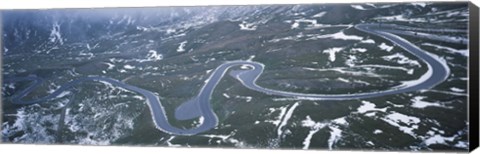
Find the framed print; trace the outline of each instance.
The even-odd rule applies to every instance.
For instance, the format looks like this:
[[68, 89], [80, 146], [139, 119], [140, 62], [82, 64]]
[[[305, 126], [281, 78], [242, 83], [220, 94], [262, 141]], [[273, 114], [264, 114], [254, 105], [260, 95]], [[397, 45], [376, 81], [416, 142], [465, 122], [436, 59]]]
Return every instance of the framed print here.
[[405, 151], [427, 151], [468, 152], [478, 146], [478, 8], [471, 2], [445, 2], [298, 4], [232, 5], [110, 8], [28, 9], [1, 10], [1, 59], [2, 63], [1, 140], [3, 144], [47, 144], [188, 147], [277, 149]]

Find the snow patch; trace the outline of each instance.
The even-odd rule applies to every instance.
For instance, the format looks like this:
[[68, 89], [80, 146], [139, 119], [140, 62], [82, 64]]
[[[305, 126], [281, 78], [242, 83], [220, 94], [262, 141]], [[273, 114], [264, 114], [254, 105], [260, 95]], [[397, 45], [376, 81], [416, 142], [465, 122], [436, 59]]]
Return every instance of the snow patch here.
[[273, 108], [269, 108], [270, 113], [272, 113], [278, 110], [280, 110], [280, 112], [279, 116], [274, 119], [276, 120], [266, 120], [263, 122], [268, 122], [274, 124], [275, 126], [279, 126], [280, 122], [281, 124], [282, 116], [283, 118], [285, 114], [287, 109], [287, 106], [282, 106], [284, 107], [281, 107], [277, 109]]
[[357, 51], [363, 53], [367, 51], [367, 49], [363, 48], [353, 48], [350, 50], [355, 51]]
[[416, 66], [420, 67], [421, 66], [419, 62], [415, 60], [412, 60], [407, 57], [404, 55], [400, 53], [396, 53], [392, 55], [385, 56], [381, 57], [385, 60], [390, 61], [394, 61], [398, 63], [399, 64], [409, 64], [411, 66]]
[[168, 143], [166, 144], [170, 147], [181, 147], [181, 145], [179, 144], [172, 144], [171, 142], [175, 137], [176, 136], [172, 136], [164, 143]]
[[414, 69], [413, 71], [413, 69], [408, 69], [404, 67], [396, 66], [382, 65], [369, 64], [365, 65], [358, 65], [355, 67], [362, 67], [375, 68], [388, 69], [392, 69], [401, 70], [407, 72], [407, 74], [413, 74]]
[[323, 53], [328, 53], [329, 55], [329, 60], [332, 62], [334, 62], [336, 58], [335, 55], [335, 53], [340, 51], [344, 49], [345, 48], [339, 47], [333, 47], [335, 48], [330, 48], [323, 51]]
[[237, 96], [239, 95], [235, 96], [235, 98], [238, 98], [243, 99], [247, 102], [252, 102], [250, 101], [254, 98], [250, 96]]
[[149, 50], [146, 58], [150, 61], [156, 61], [161, 60], [163, 59], [163, 55], [162, 54], [158, 54], [158, 52], [154, 50]]
[[333, 123], [340, 125], [348, 125], [348, 123], [345, 118], [346, 117], [342, 117], [332, 120]]
[[434, 144], [440, 144], [449, 145], [445, 142], [447, 141], [451, 142], [453, 141], [455, 137], [445, 137], [441, 135], [437, 135], [439, 134], [435, 135], [431, 137], [430, 137], [423, 142], [428, 146]]
[[408, 134], [415, 138], [418, 136], [412, 131], [419, 128], [418, 123], [420, 123], [420, 119], [416, 117], [410, 116], [409, 116], [395, 112], [392, 113], [388, 115], [381, 119], [393, 126], [397, 127], [398, 129], [406, 134]]
[[128, 64], [123, 66], [125, 67], [123, 68], [128, 69], [134, 69], [136, 67]]
[[71, 92], [69, 91], [63, 91], [63, 92], [56, 96], [55, 98], [61, 98], [67, 95], [71, 94]]
[[368, 10], [365, 8], [361, 5], [349, 5], [353, 8], [359, 10]]
[[105, 64], [109, 67], [107, 69], [109, 70], [114, 68], [115, 65], [107, 62], [104, 62], [104, 64]]
[[408, 18], [403, 15], [404, 14], [398, 14], [400, 15], [385, 16], [373, 18], [374, 19], [380, 20], [393, 21], [410, 22], [423, 22], [421, 23], [427, 22], [427, 20], [423, 18]]
[[56, 22], [55, 22], [52, 27], [52, 28], [49, 38], [50, 42], [54, 43], [58, 41], [62, 46], [64, 44], [63, 39], [60, 32], [60, 25]]
[[353, 82], [362, 84], [366, 85], [370, 85], [370, 83], [365, 81], [359, 80], [353, 80]]
[[307, 19], [303, 18], [301, 19], [297, 19], [293, 21], [287, 20], [287, 23], [292, 23], [291, 28], [291, 29], [295, 29], [299, 28], [300, 24], [301, 23], [305, 23], [306, 25], [305, 29], [311, 30], [315, 29], [331, 27], [347, 27], [349, 28], [354, 26], [350, 24], [336, 24], [338, 25], [325, 24], [317, 23], [317, 20], [315, 19]]
[[205, 119], [204, 118], [202, 115], [198, 120], [198, 125], [196, 126], [198, 126], [203, 124]]
[[333, 145], [340, 139], [342, 135], [341, 136], [342, 130], [335, 126], [329, 126], [330, 130], [331, 130], [330, 132], [330, 136], [328, 140], [328, 144], [329, 150], [332, 150]]
[[383, 133], [383, 131], [379, 129], [375, 129], [377, 130], [373, 130], [375, 131], [372, 133], [377, 134]]
[[299, 23], [295, 22], [291, 25], [291, 29], [297, 29], [299, 27]]
[[392, 50], [393, 50], [394, 47], [392, 46], [390, 46], [386, 44], [383, 42], [378, 46], [378, 47], [383, 50], [390, 52]]
[[186, 43], [187, 45], [188, 41], [185, 41], [181, 42], [176, 51], [178, 52], [182, 52], [187, 51], [185, 49]]
[[411, 5], [423, 7], [424, 7], [428, 4], [421, 2], [412, 2]]
[[244, 70], [249, 69], [250, 69], [250, 66], [248, 65], [241, 65], [241, 67], [240, 68]]
[[256, 30], [257, 26], [255, 24], [251, 23], [247, 23], [246, 21], [241, 21], [243, 22], [239, 24], [240, 28], [240, 30], [252, 31]]
[[316, 133], [321, 129], [323, 128], [328, 124], [324, 123], [316, 122], [311, 119], [310, 116], [306, 116], [306, 119], [301, 121], [302, 126], [305, 127], [309, 127], [310, 129], [309, 133], [305, 139], [304, 140], [302, 144], [303, 144], [303, 148], [301, 149], [308, 149], [311, 141], [311, 139], [315, 133]]
[[277, 130], [277, 134], [279, 138], [280, 138], [283, 133], [283, 132], [282, 128], [286, 125], [288, 121], [291, 117], [294, 111], [299, 104], [299, 102], [296, 102], [295, 104], [290, 107], [283, 118], [282, 122], [280, 124]]
[[463, 89], [458, 88], [454, 87], [450, 88], [451, 91], [456, 92], [465, 92], [465, 90]]
[[327, 12], [324, 11], [320, 12], [312, 16], [312, 17], [317, 18], [323, 17], [326, 13]]
[[227, 98], [231, 98], [230, 97], [228, 94], [224, 93], [223, 92], [223, 96]]
[[468, 149], [469, 145], [469, 142], [461, 141], [457, 142], [454, 146], [460, 148]]
[[248, 61], [253, 61], [253, 60], [255, 57], [255, 55], [251, 55], [249, 58], [249, 59], [246, 60]]
[[450, 47], [442, 46], [434, 44], [428, 43], [422, 43], [423, 46], [429, 46], [434, 47], [438, 49], [442, 49], [450, 53], [455, 53], [460, 54], [467, 57], [469, 56], [469, 50], [467, 49], [455, 49]]
[[354, 35], [347, 35], [342, 31], [341, 31], [337, 33], [324, 35], [318, 36], [315, 38], [329, 38], [345, 40], [363, 40], [363, 37]]
[[443, 105], [437, 103], [433, 103], [424, 101], [422, 100], [426, 98], [425, 96], [417, 96], [410, 100], [414, 103], [410, 106], [416, 108], [425, 108], [431, 106], [442, 107]]
[[337, 80], [348, 83], [349, 83], [351, 82], [347, 79], [343, 79], [345, 78], [338, 77]]
[[384, 108], [378, 109], [380, 108], [376, 108], [375, 109], [376, 105], [368, 101], [362, 101], [362, 104], [357, 110], [358, 113], [362, 113], [362, 114], [367, 112], [374, 111], [386, 112], [387, 108], [386, 107]]
[[359, 43], [373, 44], [376, 42], [372, 39], [366, 39], [368, 40], [363, 40]]
[[[332, 71], [339, 72], [339, 73], [351, 75], [356, 76], [360, 76], [377, 77], [382, 77], [384, 76], [373, 73], [369, 71], [370, 72], [358, 71], [353, 71], [347, 70], [351, 68], [349, 67], [342, 67], [328, 68], [322, 69], [324, 68], [313, 68], [303, 67], [304, 70], [315, 71]], [[356, 65], [355, 67], [357, 67]]]
[[356, 60], [357, 62], [357, 57], [354, 55], [349, 55], [347, 60], [345, 62], [346, 65], [350, 67], [354, 67], [355, 65]]

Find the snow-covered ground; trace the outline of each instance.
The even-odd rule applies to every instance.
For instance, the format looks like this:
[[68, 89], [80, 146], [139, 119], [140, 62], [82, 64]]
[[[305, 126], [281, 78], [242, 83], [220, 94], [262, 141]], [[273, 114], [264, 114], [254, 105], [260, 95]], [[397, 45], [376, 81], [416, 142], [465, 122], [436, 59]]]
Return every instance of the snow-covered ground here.
[[301, 149], [308, 149], [310, 145], [311, 140], [314, 134], [318, 132], [318, 131], [323, 128], [328, 124], [326, 123], [316, 122], [311, 119], [310, 116], [307, 116], [305, 120], [302, 121], [302, 127], [309, 127], [310, 129], [309, 133], [305, 139], [304, 140], [302, 144], [303, 144], [303, 148]]
[[398, 129], [406, 134], [410, 135], [415, 138], [417, 137], [416, 133], [413, 131], [419, 128], [419, 125], [418, 125], [421, 121], [418, 117], [410, 116], [396, 112], [393, 112], [392, 110], [392, 112], [381, 119], [384, 121], [388, 123], [393, 126], [397, 127]]
[[341, 139], [342, 135], [342, 131], [339, 126], [347, 126], [348, 124], [344, 117], [337, 118], [330, 121], [322, 122], [317, 122], [311, 119], [311, 117], [307, 115], [305, 120], [301, 120], [301, 126], [310, 128], [309, 132], [302, 143], [303, 144], [303, 148], [301, 149], [308, 149], [310, 145], [313, 135], [317, 133], [320, 130], [327, 127], [328, 126], [330, 132], [330, 136], [328, 140], [328, 146], [330, 150], [334, 148], [332, 147]]
[[278, 127], [281, 122], [282, 118], [285, 114], [287, 110], [287, 106], [282, 106], [284, 107], [276, 108], [271, 108], [267, 109], [271, 112], [268, 114], [271, 114], [277, 111], [280, 111], [279, 115], [274, 119], [272, 120], [265, 120], [264, 122], [272, 123], [273, 124]]
[[328, 140], [328, 146], [331, 151], [332, 149], [334, 144], [338, 142], [337, 141], [343, 136], [341, 134], [342, 132], [343, 131], [336, 126], [331, 126], [333, 125], [329, 126], [330, 130], [331, 130], [330, 132], [330, 136]]
[[[51, 121], [55, 121], [59, 119], [59, 116], [51, 115], [43, 115], [37, 112], [30, 114], [29, 111], [33, 107], [24, 108], [20, 108], [14, 116], [17, 116], [15, 121], [11, 126], [7, 123], [2, 123], [2, 137], [8, 137], [13, 136], [17, 133], [24, 133], [23, 135], [18, 137], [14, 138], [14, 142], [33, 143], [55, 143], [55, 137], [48, 135], [47, 129], [52, 129], [48, 128], [42, 126], [42, 125]], [[33, 108], [40, 108], [39, 106]], [[63, 104], [59, 106], [63, 106]]]
[[291, 117], [296, 108], [300, 105], [299, 102], [297, 102], [291, 106], [288, 110], [283, 117], [283, 119], [277, 129], [277, 134], [279, 139], [281, 139], [283, 134], [284, 134], [284, 130], [283, 129], [287, 123], [288, 121]]

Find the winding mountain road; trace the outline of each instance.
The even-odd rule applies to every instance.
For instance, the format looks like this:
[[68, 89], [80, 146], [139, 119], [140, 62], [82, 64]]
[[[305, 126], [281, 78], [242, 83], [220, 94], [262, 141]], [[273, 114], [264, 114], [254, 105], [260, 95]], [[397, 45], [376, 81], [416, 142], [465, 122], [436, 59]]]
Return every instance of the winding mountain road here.
[[[396, 35], [381, 30], [378, 24], [359, 24], [354, 27], [360, 31], [379, 36], [388, 40], [412, 54], [425, 63], [429, 70], [424, 74], [413, 84], [408, 84], [395, 87], [389, 90], [367, 93], [345, 94], [315, 94], [288, 92], [270, 89], [262, 87], [256, 84], [256, 81], [263, 72], [265, 67], [262, 63], [249, 61], [228, 61], [217, 67], [211, 74], [196, 97], [177, 108], [175, 115], [177, 119], [182, 120], [196, 118], [203, 116], [204, 121], [195, 128], [187, 129], [178, 128], [170, 124], [158, 96], [152, 92], [117, 80], [105, 77], [87, 77], [76, 79], [64, 84], [52, 93], [39, 99], [31, 100], [24, 100], [22, 99], [43, 82], [43, 79], [33, 75], [25, 77], [21, 77], [6, 79], [2, 82], [32, 81], [32, 83], [25, 89], [10, 97], [13, 103], [24, 105], [42, 103], [56, 98], [66, 91], [74, 86], [87, 81], [100, 81], [109, 83], [140, 94], [144, 96], [151, 112], [156, 128], [164, 132], [175, 135], [193, 135], [207, 131], [218, 125], [218, 119], [211, 106], [210, 102], [214, 89], [227, 72], [227, 71], [236, 66], [248, 66], [250, 69], [236, 70], [231, 70], [229, 74], [238, 80], [247, 88], [270, 95], [282, 96], [297, 99], [322, 100], [342, 100], [361, 99], [402, 93], [427, 89], [431, 88], [444, 81], [449, 75], [449, 69], [441, 59], [434, 55], [423, 50], [406, 40]], [[181, 116], [186, 112], [190, 112], [194, 113], [186, 116]]]

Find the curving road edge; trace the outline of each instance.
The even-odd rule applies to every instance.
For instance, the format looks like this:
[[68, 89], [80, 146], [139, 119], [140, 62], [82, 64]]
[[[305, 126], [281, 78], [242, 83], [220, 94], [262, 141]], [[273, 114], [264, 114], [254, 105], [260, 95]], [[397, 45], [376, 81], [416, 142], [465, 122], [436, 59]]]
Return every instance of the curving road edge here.
[[14, 104], [26, 105], [46, 102], [50, 100], [58, 98], [63, 92], [78, 84], [88, 81], [93, 81], [106, 82], [140, 94], [146, 98], [146, 102], [149, 107], [156, 128], [164, 132], [175, 135], [193, 135], [207, 131], [217, 126], [218, 122], [218, 118], [211, 107], [210, 100], [216, 86], [231, 67], [238, 66], [247, 66], [251, 69], [241, 70], [231, 70], [229, 74], [242, 83], [242, 85], [252, 90], [258, 91], [270, 95], [275, 95], [297, 99], [320, 100], [338, 100], [361, 99], [389, 95], [421, 90], [425, 89], [429, 89], [444, 81], [448, 76], [450, 71], [444, 60], [434, 55], [423, 50], [406, 40], [396, 35], [381, 30], [378, 24], [359, 24], [354, 27], [361, 31], [371, 34], [376, 35], [388, 40], [414, 55], [425, 63], [429, 70], [423, 75], [413, 84], [400, 85], [389, 90], [367, 93], [345, 94], [336, 94], [332, 95], [324, 94], [315, 94], [288, 92], [270, 89], [262, 87], [256, 84], [256, 81], [263, 72], [265, 66], [262, 63], [249, 61], [229, 61], [224, 63], [216, 68], [205, 82], [198, 95], [190, 101], [181, 105], [176, 111], [176, 115], [181, 114], [182, 108], [187, 108], [196, 110], [199, 114], [194, 114], [187, 117], [177, 119], [182, 120], [194, 118], [201, 116], [204, 118], [203, 122], [194, 128], [188, 129], [183, 129], [172, 126], [169, 122], [158, 96], [153, 92], [106, 77], [93, 76], [76, 79], [64, 84], [52, 93], [39, 99], [31, 100], [21, 99], [27, 95], [43, 82], [43, 79], [33, 75], [25, 77], [20, 77], [5, 79], [4, 82], [32, 81], [32, 83], [25, 89], [14, 95], [10, 98]]

